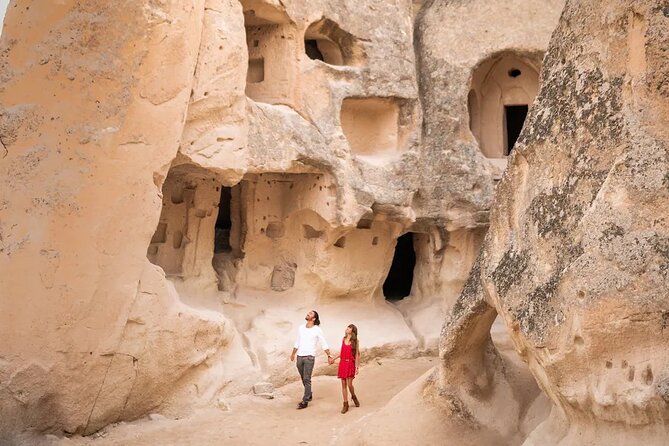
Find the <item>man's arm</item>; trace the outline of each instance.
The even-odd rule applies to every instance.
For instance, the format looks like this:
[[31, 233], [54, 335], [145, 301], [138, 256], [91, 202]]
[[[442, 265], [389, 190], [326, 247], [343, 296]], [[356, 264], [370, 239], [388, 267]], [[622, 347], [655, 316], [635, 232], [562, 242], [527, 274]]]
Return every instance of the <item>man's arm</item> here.
[[300, 338], [300, 331], [298, 327], [298, 329], [296, 339], [294, 345], [294, 347], [290, 356], [290, 360], [293, 361], [295, 360], [295, 356], [299, 346]]
[[328, 363], [331, 364], [333, 363], [333, 357], [329, 349], [329, 347], [322, 331], [319, 326], [318, 336], [319, 342], [325, 353], [327, 354], [328, 358]]

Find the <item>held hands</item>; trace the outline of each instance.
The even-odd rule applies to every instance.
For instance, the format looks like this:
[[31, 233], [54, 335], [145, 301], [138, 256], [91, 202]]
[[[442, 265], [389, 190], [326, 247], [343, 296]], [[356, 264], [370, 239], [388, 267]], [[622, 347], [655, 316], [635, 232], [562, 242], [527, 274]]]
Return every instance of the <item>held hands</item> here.
[[331, 356], [329, 356], [328, 359], [328, 364], [330, 365], [334, 364], [335, 360], [335, 358]]

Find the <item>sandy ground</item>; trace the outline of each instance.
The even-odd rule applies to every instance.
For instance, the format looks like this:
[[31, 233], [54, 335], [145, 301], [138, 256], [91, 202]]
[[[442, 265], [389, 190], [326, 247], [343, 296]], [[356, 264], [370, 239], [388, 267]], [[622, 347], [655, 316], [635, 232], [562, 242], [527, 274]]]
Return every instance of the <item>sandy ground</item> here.
[[[500, 353], [505, 358], [506, 378], [515, 390], [513, 396], [514, 401], [525, 407], [532, 405], [533, 414], [522, 414], [516, 431], [513, 431], [514, 426], [507, 426], [512, 429], [503, 437], [493, 424], [465, 425], [449, 413], [427, 402], [424, 396], [424, 387], [431, 372], [427, 372], [398, 393], [381, 409], [353, 423], [338, 435], [347, 440], [335, 442], [337, 446], [415, 445], [428, 446], [518, 446], [532, 429], [546, 417], [550, 410], [550, 404], [545, 396], [541, 394], [526, 366], [515, 352], [513, 344], [502, 321], [498, 319], [491, 328], [491, 335]], [[501, 413], [507, 410], [507, 404], [515, 404], [511, 401], [501, 400], [489, 401], [493, 412]]]
[[[520, 444], [520, 441], [506, 441], [487, 428], [472, 429], [458, 424], [439, 409], [425, 402], [423, 395], [423, 386], [431, 370], [438, 362], [437, 357], [424, 357], [413, 359], [376, 359], [362, 366], [360, 374], [355, 380], [356, 392], [361, 402], [361, 408], [352, 407], [347, 414], [340, 414], [342, 399], [340, 382], [335, 376], [318, 376], [313, 379], [314, 399], [306, 410], [295, 410], [303, 391], [301, 383], [295, 382], [275, 390], [275, 398], [270, 400], [248, 394], [226, 400], [223, 409], [211, 408], [194, 411], [190, 416], [178, 419], [165, 418], [159, 414], [129, 423], [118, 423], [88, 437], [59, 438], [52, 436], [25, 436], [15, 444], [35, 446], [109, 446], [230, 445], [309, 445], [350, 446], [420, 445], [451, 446], [495, 446]], [[491, 331], [497, 347], [507, 359], [508, 377], [516, 382], [516, 387], [527, 390], [527, 394], [518, 396], [528, 405], [534, 400], [535, 416], [522, 425], [522, 438], [547, 416], [550, 406], [545, 396], [541, 395], [526, 367], [513, 352], [513, 346], [501, 321], [497, 321]]]
[[334, 376], [318, 376], [313, 379], [314, 400], [306, 410], [295, 410], [304, 389], [299, 381], [275, 390], [275, 399], [269, 400], [250, 395], [242, 396], [228, 400], [229, 410], [210, 409], [198, 411], [186, 418], [177, 420], [167, 419], [151, 420], [145, 419], [130, 423], [123, 423], [109, 427], [91, 437], [64, 438], [54, 443], [60, 446], [170, 445], [335, 445], [341, 442], [351, 444], [350, 439], [341, 438], [341, 434], [353, 424], [382, 409], [390, 400], [436, 364], [437, 358], [426, 357], [409, 360], [381, 359], [364, 365], [354, 383], [362, 407], [352, 407], [347, 414], [340, 414], [342, 401], [340, 381]]

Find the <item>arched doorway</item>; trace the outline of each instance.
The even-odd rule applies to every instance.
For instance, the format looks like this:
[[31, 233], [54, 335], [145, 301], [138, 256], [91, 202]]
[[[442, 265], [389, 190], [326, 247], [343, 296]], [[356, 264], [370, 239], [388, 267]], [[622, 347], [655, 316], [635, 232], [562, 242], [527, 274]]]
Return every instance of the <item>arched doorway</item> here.
[[468, 95], [468, 104], [471, 130], [478, 142], [481, 150], [487, 158], [497, 159], [506, 157], [511, 153], [521, 130], [530, 107], [539, 89], [539, 66], [529, 59], [513, 54], [502, 54], [485, 61], [475, 69], [472, 78], [472, 85]]

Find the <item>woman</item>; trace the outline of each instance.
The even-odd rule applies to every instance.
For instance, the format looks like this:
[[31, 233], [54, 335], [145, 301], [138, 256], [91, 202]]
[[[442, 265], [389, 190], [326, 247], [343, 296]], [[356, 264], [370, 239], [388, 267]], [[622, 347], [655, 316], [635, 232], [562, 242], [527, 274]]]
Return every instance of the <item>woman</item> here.
[[338, 370], [338, 376], [341, 380], [343, 400], [343, 407], [340, 413], [345, 414], [349, 409], [347, 390], [350, 391], [352, 399], [356, 407], [361, 406], [355, 394], [355, 390], [353, 384], [353, 380], [358, 371], [358, 367], [360, 356], [359, 344], [357, 327], [351, 323], [345, 330], [345, 335], [342, 342], [340, 354], [336, 359], [341, 358]]

